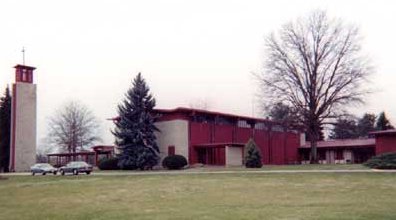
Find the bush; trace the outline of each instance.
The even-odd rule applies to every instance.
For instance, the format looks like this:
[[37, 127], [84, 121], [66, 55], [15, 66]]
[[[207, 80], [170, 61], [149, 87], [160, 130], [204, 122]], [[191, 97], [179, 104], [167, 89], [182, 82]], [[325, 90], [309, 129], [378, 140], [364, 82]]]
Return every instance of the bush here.
[[260, 152], [255, 143], [252, 138], [251, 138], [245, 146], [244, 158], [245, 166], [248, 168], [261, 168], [262, 166], [261, 156]]
[[118, 165], [118, 158], [114, 157], [115, 158], [108, 158], [110, 159], [105, 158], [99, 161], [98, 168], [101, 170], [118, 170], [120, 169]]
[[187, 160], [184, 156], [180, 155], [172, 155], [165, 157], [163, 161], [162, 162], [162, 166], [165, 168], [172, 170], [180, 169], [187, 165]]
[[396, 153], [394, 152], [392, 153], [386, 153], [379, 155], [373, 157], [363, 164], [365, 165], [365, 166], [376, 169], [396, 169]]

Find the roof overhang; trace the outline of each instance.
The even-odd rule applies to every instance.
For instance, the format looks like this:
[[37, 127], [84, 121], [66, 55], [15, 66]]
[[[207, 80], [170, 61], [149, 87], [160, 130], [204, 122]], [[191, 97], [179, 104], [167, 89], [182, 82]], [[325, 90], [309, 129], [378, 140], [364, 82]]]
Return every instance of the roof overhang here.
[[[317, 148], [352, 148], [371, 147], [375, 147], [376, 142], [374, 138], [369, 138], [367, 139], [338, 139], [334, 140], [318, 141], [317, 144]], [[306, 142], [306, 144], [302, 146], [298, 147], [301, 149], [306, 149], [311, 148], [311, 146], [310, 142]]]
[[244, 147], [245, 144], [243, 143], [238, 143], [227, 142], [223, 143], [205, 143], [193, 145], [195, 149], [196, 148], [218, 148], [227, 146], [234, 147]]
[[369, 133], [372, 134], [376, 136], [392, 136], [396, 135], [396, 129], [390, 129], [388, 130], [379, 131], [371, 132]]

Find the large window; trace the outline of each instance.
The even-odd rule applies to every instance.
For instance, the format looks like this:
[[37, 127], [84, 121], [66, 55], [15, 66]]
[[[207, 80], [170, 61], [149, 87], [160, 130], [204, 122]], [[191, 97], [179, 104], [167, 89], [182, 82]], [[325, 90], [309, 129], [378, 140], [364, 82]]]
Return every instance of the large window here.
[[268, 126], [264, 123], [263, 122], [259, 122], [255, 124], [254, 128], [260, 130], [268, 130]]
[[251, 128], [251, 125], [245, 120], [238, 120], [237, 126], [241, 128]]
[[230, 118], [220, 116], [216, 118], [216, 124], [223, 125], [233, 125], [235, 124], [235, 120], [230, 119]]

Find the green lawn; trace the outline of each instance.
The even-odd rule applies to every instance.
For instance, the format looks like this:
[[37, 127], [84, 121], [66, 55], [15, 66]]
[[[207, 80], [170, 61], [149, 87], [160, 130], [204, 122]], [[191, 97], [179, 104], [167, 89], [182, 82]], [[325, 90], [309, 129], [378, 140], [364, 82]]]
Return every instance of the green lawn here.
[[0, 180], [0, 219], [110, 219], [296, 219], [396, 219], [396, 173], [335, 173], [251, 174], [234, 174], [169, 175], [129, 176], [8, 176], [6, 180]]

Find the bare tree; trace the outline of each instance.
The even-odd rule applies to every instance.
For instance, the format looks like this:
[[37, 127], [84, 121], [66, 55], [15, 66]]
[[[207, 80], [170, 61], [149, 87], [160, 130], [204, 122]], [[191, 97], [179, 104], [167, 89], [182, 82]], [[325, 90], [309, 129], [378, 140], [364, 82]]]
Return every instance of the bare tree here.
[[372, 70], [367, 59], [362, 56], [359, 38], [358, 28], [350, 25], [346, 25], [338, 20], [329, 19], [324, 11], [315, 11], [307, 17], [284, 25], [279, 32], [266, 38], [266, 49], [267, 55], [264, 72], [257, 74], [266, 102], [275, 103], [282, 102], [297, 110], [296, 116], [304, 127], [307, 137], [311, 143], [311, 163], [317, 163], [317, 152], [316, 148], [322, 127], [345, 110], [345, 106], [355, 103], [362, 103], [362, 98], [368, 91], [362, 88], [363, 83]]
[[208, 110], [212, 107], [211, 104], [210, 100], [207, 98], [195, 98], [197, 99], [193, 99], [189, 104], [189, 107], [195, 109]]
[[92, 112], [84, 105], [78, 102], [69, 102], [59, 109], [57, 111], [54, 116], [50, 118], [49, 122], [49, 126], [48, 141], [51, 145], [54, 145], [59, 148], [70, 153], [79, 151], [87, 149], [89, 146], [100, 140], [99, 133], [99, 125], [98, 121], [94, 116]]

